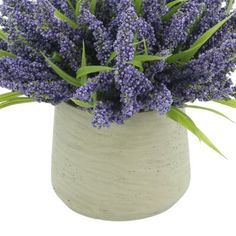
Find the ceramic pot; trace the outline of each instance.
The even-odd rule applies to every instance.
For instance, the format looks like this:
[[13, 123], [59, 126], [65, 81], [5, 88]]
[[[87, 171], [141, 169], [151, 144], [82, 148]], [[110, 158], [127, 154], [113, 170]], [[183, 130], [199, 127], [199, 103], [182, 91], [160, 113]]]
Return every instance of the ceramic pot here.
[[54, 136], [52, 156], [52, 183], [56, 193], [68, 207], [83, 215], [106, 220], [131, 220], [144, 218], [158, 214], [168, 209], [180, 199], [188, 188], [190, 180], [190, 172], [188, 142], [187, 132], [175, 122], [155, 112], [144, 112], [136, 115], [121, 126], [114, 124], [109, 128], [97, 129], [91, 126], [91, 115], [68, 104], [64, 103], [55, 107]]

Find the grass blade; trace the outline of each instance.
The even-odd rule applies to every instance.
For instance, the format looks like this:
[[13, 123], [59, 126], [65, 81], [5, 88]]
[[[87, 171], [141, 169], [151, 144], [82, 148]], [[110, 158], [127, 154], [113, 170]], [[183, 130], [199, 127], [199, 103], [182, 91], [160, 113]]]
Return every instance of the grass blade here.
[[81, 67], [87, 66], [86, 51], [85, 44], [83, 40], [82, 56], [81, 65]]
[[226, 100], [213, 100], [214, 102], [227, 106], [232, 108], [236, 108], [236, 99], [228, 99]]
[[8, 35], [5, 31], [4, 33], [0, 28], [0, 37], [3, 41], [7, 41]]
[[76, 10], [75, 9], [71, 1], [72, 0], [67, 0], [68, 5], [69, 5], [72, 10]]
[[188, 116], [184, 112], [177, 108], [172, 107], [172, 109], [167, 113], [167, 117], [175, 121], [184, 127], [191, 132], [196, 136], [203, 142], [219, 154], [224, 157], [225, 157], [218, 149], [209, 139], [195, 124], [192, 119]]
[[83, 66], [85, 67], [81, 67], [77, 72], [77, 74], [76, 78], [78, 79], [84, 76], [86, 76], [90, 74], [102, 72], [106, 72], [114, 70], [115, 69], [110, 67], [104, 66]]
[[147, 42], [145, 38], [143, 41], [143, 43], [145, 55], [148, 55], [148, 51]]
[[162, 56], [149, 55], [143, 54], [145, 55], [138, 55], [134, 57], [134, 59], [135, 61], [146, 62], [161, 60], [166, 60], [169, 56], [162, 57]]
[[[82, 56], [81, 67], [83, 67], [87, 66], [86, 51], [85, 44], [83, 41], [83, 47]], [[81, 81], [80, 79], [81, 85], [83, 85], [87, 83], [87, 76], [85, 76], [81, 77]]]
[[188, 50], [173, 55], [168, 58], [167, 61], [169, 63], [174, 63], [178, 61], [181, 63], [184, 63], [190, 60], [191, 60], [191, 58], [195, 56], [195, 55], [204, 44], [220, 29], [233, 15], [232, 13], [231, 15], [227, 17], [211, 28], [200, 37]]
[[88, 103], [75, 99], [71, 99], [72, 102], [78, 106], [82, 107], [83, 108], [91, 108], [94, 106], [92, 104]]
[[231, 15], [227, 17], [211, 28], [200, 37], [192, 46], [192, 47], [199, 46], [197, 45], [203, 46], [217, 31], [230, 19], [233, 15], [232, 13]]
[[[135, 33], [133, 41], [133, 44], [132, 44], [134, 48], [134, 53], [136, 56], [137, 50], [137, 46], [139, 43], [138, 39], [138, 35], [139, 34]], [[143, 40], [142, 39], [142, 41], [143, 41]]]
[[109, 64], [116, 58], [117, 54], [115, 51], [113, 52], [112, 52], [109, 59], [108, 60], [107, 64]]
[[77, 0], [76, 5], [75, 11], [75, 15], [78, 16], [80, 15], [81, 1], [82, 0]]
[[34, 100], [30, 98], [24, 97], [16, 97], [18, 98], [14, 98], [10, 100], [0, 103], [0, 109], [8, 107], [13, 105], [27, 103], [34, 102]]
[[226, 10], [227, 13], [230, 13], [233, 8], [234, 0], [228, 0], [228, 2]]
[[168, 22], [176, 12], [178, 12], [179, 9], [183, 6], [186, 1], [187, 3], [187, 0], [183, 2], [174, 6], [161, 18], [163, 22]]
[[181, 3], [184, 3], [188, 1], [186, 0], [177, 0], [169, 2], [166, 6], [169, 8], [171, 8]]
[[200, 48], [199, 46], [195, 46], [197, 47], [192, 47], [189, 49], [179, 53], [175, 54], [174, 54], [167, 59], [167, 62], [170, 63], [180, 63], [178, 64], [184, 63], [191, 59], [193, 54], [194, 56]]
[[143, 65], [142, 62], [135, 60], [131, 61], [129, 64], [130, 64], [136, 67], [142, 72], [144, 71]]
[[199, 109], [211, 112], [216, 114], [224, 118], [225, 118], [230, 121], [234, 123], [235, 123], [234, 121], [222, 113], [216, 110], [209, 108], [200, 106], [190, 105], [184, 105], [185, 108], [188, 108]]
[[97, 93], [93, 93], [92, 95], [93, 107], [95, 110], [97, 103]]
[[91, 0], [91, 6], [90, 10], [92, 14], [94, 14], [96, 9], [97, 0]]
[[142, 0], [134, 0], [134, 4], [136, 11], [137, 15], [141, 15], [142, 11]]
[[22, 94], [18, 92], [7, 92], [9, 93], [1, 94], [0, 97], [0, 102], [4, 102], [10, 99], [21, 96]]
[[60, 54], [61, 53], [55, 52], [54, 51], [52, 57], [53, 61], [58, 62], [62, 62], [63, 59]]
[[54, 15], [54, 16], [63, 22], [67, 23], [69, 26], [75, 29], [79, 27], [78, 26], [77, 23], [76, 23], [69, 18], [58, 10], [55, 10]]
[[0, 50], [0, 58], [3, 57], [9, 57], [15, 59], [17, 56], [13, 54], [3, 50]]
[[64, 71], [55, 64], [48, 58], [42, 53], [42, 54], [44, 57], [46, 61], [51, 67], [56, 74], [60, 77], [66, 81], [70, 84], [75, 85], [73, 86], [79, 87], [80, 85], [79, 81], [78, 81], [73, 77]]

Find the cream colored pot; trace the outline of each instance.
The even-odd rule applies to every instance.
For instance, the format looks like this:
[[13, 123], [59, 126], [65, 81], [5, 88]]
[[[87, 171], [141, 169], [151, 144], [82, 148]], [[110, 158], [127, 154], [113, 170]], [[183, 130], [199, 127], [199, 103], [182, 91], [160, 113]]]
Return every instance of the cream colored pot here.
[[55, 116], [54, 137], [52, 157], [52, 184], [57, 194], [68, 207], [81, 214], [95, 218], [110, 220], [131, 220], [143, 218], [158, 214], [166, 210], [178, 201], [188, 188], [190, 179], [190, 168], [189, 163], [188, 140], [186, 131], [177, 124], [165, 117], [161, 117], [157, 112], [151, 112], [139, 113], [129, 120], [122, 126], [114, 125], [110, 128], [96, 129], [91, 126], [91, 115], [67, 104], [60, 104], [55, 109]]

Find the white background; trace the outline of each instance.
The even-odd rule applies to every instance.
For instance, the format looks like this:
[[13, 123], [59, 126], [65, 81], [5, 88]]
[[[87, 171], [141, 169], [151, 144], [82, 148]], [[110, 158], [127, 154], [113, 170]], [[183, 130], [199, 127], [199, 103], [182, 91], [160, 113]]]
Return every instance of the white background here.
[[[188, 113], [205, 133], [209, 136], [228, 158], [227, 161], [202, 144], [190, 134], [191, 161], [192, 165], [192, 180], [189, 190], [179, 203], [163, 214], [143, 220], [128, 222], [109, 222], [91, 219], [77, 214], [66, 207], [53, 192], [50, 181], [50, 162], [53, 121], [53, 106], [46, 104], [39, 104], [35, 103], [15, 106], [0, 111], [0, 236], [13, 236], [17, 235], [32, 236], [53, 235], [62, 236], [66, 235], [73, 236], [83, 235], [114, 236], [126, 235], [147, 236], [170, 236], [174, 235], [189, 236], [210, 235], [219, 236], [223, 235], [230, 236], [236, 236], [236, 125], [205, 111], [188, 110]], [[236, 121], [236, 110], [212, 103], [202, 104], [222, 111]], [[6, 91], [0, 89], [0, 93]]]

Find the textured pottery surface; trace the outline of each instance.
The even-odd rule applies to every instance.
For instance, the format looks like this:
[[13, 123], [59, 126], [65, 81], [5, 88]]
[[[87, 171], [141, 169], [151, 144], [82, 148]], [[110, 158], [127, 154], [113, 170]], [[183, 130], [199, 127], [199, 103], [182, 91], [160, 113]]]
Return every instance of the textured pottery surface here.
[[138, 114], [121, 126], [115, 125], [108, 129], [96, 129], [91, 127], [91, 115], [67, 104], [60, 104], [55, 109], [54, 139], [52, 157], [52, 180], [53, 186], [58, 196], [63, 200], [65, 204], [78, 213], [95, 218], [110, 220], [131, 220], [143, 218], [158, 214], [166, 210], [178, 201], [188, 188], [190, 179], [190, 168], [189, 163], [188, 140], [186, 131], [176, 123], [170, 120], [165, 117], [161, 117], [157, 112], [147, 112]]

